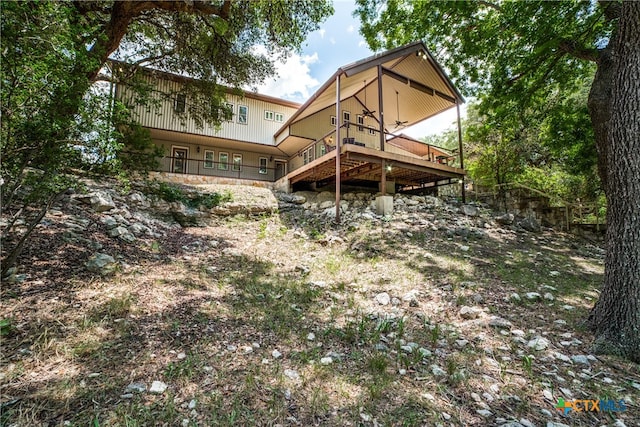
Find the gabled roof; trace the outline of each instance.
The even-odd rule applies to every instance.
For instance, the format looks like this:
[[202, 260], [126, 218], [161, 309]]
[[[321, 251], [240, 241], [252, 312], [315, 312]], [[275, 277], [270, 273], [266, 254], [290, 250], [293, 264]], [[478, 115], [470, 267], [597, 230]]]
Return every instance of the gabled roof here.
[[[415, 42], [404, 46], [378, 54], [339, 68], [283, 126], [275, 134], [276, 141], [282, 140], [279, 136], [292, 124], [328, 107], [336, 104], [336, 79], [340, 75], [340, 97], [341, 101], [354, 97], [365, 111], [384, 111], [384, 127], [390, 131], [397, 127], [395, 121], [402, 122], [402, 127], [415, 124], [464, 102], [462, 96], [422, 42]], [[382, 80], [382, 106], [379, 105], [378, 76], [380, 72]]]

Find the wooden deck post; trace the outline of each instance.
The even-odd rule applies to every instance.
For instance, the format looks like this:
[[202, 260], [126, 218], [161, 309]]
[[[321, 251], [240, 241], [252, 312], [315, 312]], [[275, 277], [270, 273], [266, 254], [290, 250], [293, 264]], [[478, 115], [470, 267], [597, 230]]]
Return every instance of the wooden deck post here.
[[[384, 125], [383, 99], [382, 86], [382, 67], [380, 64], [377, 66], [378, 88], [379, 118], [379, 133], [380, 151], [384, 151], [385, 140]], [[386, 163], [384, 159], [382, 159], [381, 164], [381, 192], [383, 196], [386, 195]]]
[[[458, 132], [459, 152], [460, 164], [460, 169], [464, 169], [464, 158], [463, 151], [462, 136], [461, 121], [460, 114], [459, 101], [456, 99], [457, 122]], [[461, 190], [462, 202], [466, 204], [466, 199], [465, 186], [464, 175], [462, 178], [462, 186]]]
[[386, 195], [386, 163], [385, 159], [381, 159], [381, 192], [383, 196]]
[[336, 188], [335, 192], [336, 196], [335, 202], [336, 208], [336, 216], [335, 221], [340, 224], [340, 210], [341, 188], [341, 167], [340, 163], [341, 151], [340, 125], [341, 121], [340, 102], [340, 73], [337, 74], [336, 81], [336, 165], [335, 176]]
[[379, 114], [379, 129], [380, 147], [380, 151], [384, 151], [385, 140], [384, 125], [383, 98], [382, 87], [382, 66], [378, 64], [377, 68], [378, 84], [378, 92]]

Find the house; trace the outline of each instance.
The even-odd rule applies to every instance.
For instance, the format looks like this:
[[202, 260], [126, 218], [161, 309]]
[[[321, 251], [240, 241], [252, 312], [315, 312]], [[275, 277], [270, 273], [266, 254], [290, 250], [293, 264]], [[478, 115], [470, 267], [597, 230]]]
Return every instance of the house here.
[[[346, 184], [369, 187], [385, 192], [434, 188], [440, 185], [458, 182], [464, 180], [463, 159], [459, 157], [460, 168], [451, 165], [453, 156], [445, 150], [431, 146], [401, 134], [402, 129], [453, 108], [458, 108], [465, 101], [422, 42], [415, 42], [339, 68], [303, 105], [252, 92], [238, 96], [229, 91], [227, 101], [233, 114], [218, 128], [200, 127], [192, 120], [178, 120], [175, 114], [189, 108], [189, 99], [178, 90], [185, 77], [164, 74], [154, 82], [156, 91], [177, 94], [173, 99], [160, 101], [160, 115], [138, 106], [136, 111], [143, 126], [149, 129], [154, 143], [165, 148], [166, 156], [161, 159], [160, 171], [169, 179], [184, 178], [201, 180], [248, 181], [283, 189], [335, 187], [338, 197], [342, 186]], [[120, 97], [127, 92], [125, 87], [117, 89]]]

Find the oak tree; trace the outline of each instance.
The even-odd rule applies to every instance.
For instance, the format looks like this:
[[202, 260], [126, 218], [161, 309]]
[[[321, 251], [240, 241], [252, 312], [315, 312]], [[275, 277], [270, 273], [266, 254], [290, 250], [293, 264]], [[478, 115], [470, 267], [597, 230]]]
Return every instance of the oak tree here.
[[521, 111], [556, 93], [575, 93], [577, 84], [595, 73], [589, 94], [588, 105], [598, 156], [598, 170], [607, 199], [607, 253], [605, 259], [605, 277], [599, 298], [589, 317], [589, 324], [595, 335], [594, 350], [640, 361], [640, 2], [536, 1], [473, 1], [457, 2], [390, 0], [358, 0], [357, 13], [362, 21], [361, 31], [372, 49], [388, 48], [417, 39], [423, 39], [438, 59], [445, 63], [456, 83], [469, 95], [483, 95], [493, 107], [518, 103]]
[[[1, 25], [2, 42], [0, 75], [1, 91], [1, 108], [0, 145], [2, 156], [0, 167], [0, 187], [2, 191], [2, 275], [14, 264], [30, 234], [49, 208], [65, 190], [78, 183], [73, 174], [79, 170], [122, 170], [122, 160], [119, 154], [125, 144], [144, 141], [144, 131], [134, 123], [126, 105], [119, 104], [108, 89], [109, 84], [126, 82], [136, 88], [135, 103], [152, 102], [149, 88], [139, 76], [144, 67], [192, 77], [182, 89], [191, 96], [188, 114], [200, 123], [219, 124], [227, 113], [223, 85], [240, 93], [243, 87], [255, 86], [274, 72], [273, 62], [299, 49], [307, 34], [334, 11], [329, 2], [310, 0], [255, 0], [101, 1], [78, 1], [2, 2]], [[100, 81], [105, 81], [107, 90], [100, 90]], [[129, 167], [141, 158], [128, 159]], [[114, 66], [106, 67], [113, 60], [117, 60]]]

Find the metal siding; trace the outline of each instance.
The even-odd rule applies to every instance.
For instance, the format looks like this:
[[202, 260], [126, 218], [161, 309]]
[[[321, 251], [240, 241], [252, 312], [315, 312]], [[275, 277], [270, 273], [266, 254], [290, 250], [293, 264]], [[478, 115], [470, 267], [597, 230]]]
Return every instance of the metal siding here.
[[[199, 145], [181, 142], [176, 142], [167, 140], [155, 139], [153, 142], [157, 145], [163, 147], [164, 151], [166, 157], [160, 158], [160, 171], [167, 172], [171, 172], [171, 161], [172, 147], [184, 147], [188, 149], [187, 168], [187, 173], [192, 174], [224, 177], [246, 179], [267, 180], [274, 181], [275, 161], [268, 161], [267, 166], [267, 174], [261, 174], [258, 172], [259, 164], [259, 158], [264, 157], [269, 159], [273, 156], [265, 155], [260, 153], [216, 147], [217, 146], [200, 146], [200, 151], [198, 154], [197, 149]], [[227, 171], [219, 169], [217, 164], [214, 164], [214, 168], [204, 168], [205, 151], [214, 151], [214, 162], [218, 162], [220, 152], [228, 153], [229, 157], [229, 163]], [[243, 165], [241, 171], [232, 171], [233, 154], [240, 154], [243, 156], [242, 161]]]
[[[158, 108], [152, 107], [138, 106], [134, 108], [134, 112], [137, 116], [142, 126], [173, 131], [258, 143], [268, 145], [274, 145], [274, 134], [282, 125], [297, 109], [249, 97], [250, 95], [243, 98], [231, 95], [227, 96], [227, 102], [234, 104], [234, 117], [232, 122], [223, 122], [218, 130], [206, 124], [203, 128], [198, 128], [194, 119], [187, 119], [183, 124], [174, 112], [174, 106], [172, 100], [163, 100], [156, 92], [155, 99], [160, 101]], [[178, 92], [180, 88], [179, 83], [166, 80], [159, 80], [154, 82], [156, 91], [164, 93]], [[248, 124], [237, 123], [238, 105], [248, 106]], [[264, 120], [264, 110], [283, 114], [284, 118], [283, 122]], [[128, 96], [127, 88], [122, 88], [123, 96]], [[187, 98], [187, 111], [189, 107], [189, 99]]]
[[[330, 117], [335, 114], [335, 107], [329, 107], [323, 110], [292, 124], [290, 127], [292, 135], [303, 136], [316, 140], [320, 138], [336, 128], [332, 125]], [[349, 129], [349, 137], [355, 138], [356, 141], [364, 143], [368, 148], [378, 148], [379, 141], [378, 133], [371, 135], [366, 128], [361, 132], [357, 130], [357, 115], [362, 113], [363, 108], [361, 104], [352, 97], [340, 103], [342, 112], [349, 111], [351, 115], [350, 120], [352, 124]], [[379, 127], [377, 121], [371, 118], [365, 118], [365, 125], [375, 128]], [[344, 127], [341, 133], [341, 137], [347, 137]], [[338, 119], [342, 122], [342, 116]]]

